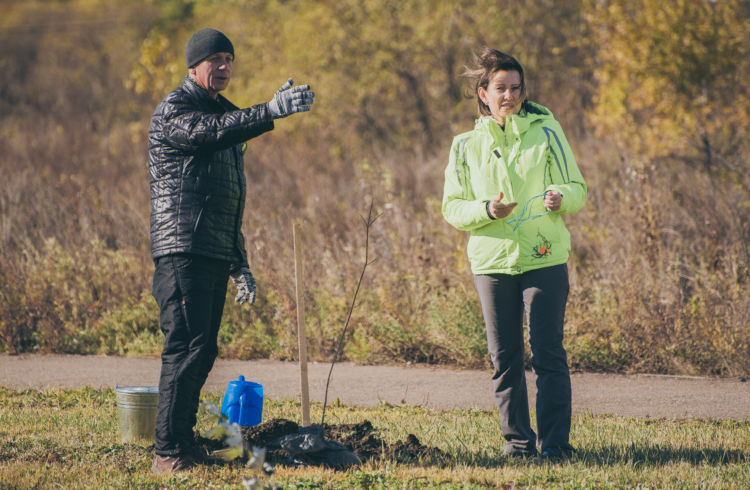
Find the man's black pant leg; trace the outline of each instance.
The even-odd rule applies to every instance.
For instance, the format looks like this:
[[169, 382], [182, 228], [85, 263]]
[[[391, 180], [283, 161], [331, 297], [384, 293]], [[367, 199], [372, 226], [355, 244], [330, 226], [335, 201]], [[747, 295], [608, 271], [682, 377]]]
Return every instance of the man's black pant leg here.
[[157, 258], [153, 284], [153, 294], [160, 308], [160, 326], [165, 338], [159, 387], [159, 401], [157, 411], [155, 452], [159, 455], [172, 456], [191, 451], [195, 423], [201, 389], [218, 353], [217, 338], [226, 294], [229, 266], [227, 262], [186, 254]]

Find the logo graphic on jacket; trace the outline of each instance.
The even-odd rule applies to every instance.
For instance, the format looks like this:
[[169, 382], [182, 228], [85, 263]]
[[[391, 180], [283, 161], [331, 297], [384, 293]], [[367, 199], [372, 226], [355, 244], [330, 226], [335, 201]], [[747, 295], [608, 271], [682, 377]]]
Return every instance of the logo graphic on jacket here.
[[541, 233], [537, 233], [537, 236], [542, 240], [537, 246], [533, 248], [533, 252], [532, 256], [538, 259], [545, 258], [551, 254], [551, 249], [552, 245]]

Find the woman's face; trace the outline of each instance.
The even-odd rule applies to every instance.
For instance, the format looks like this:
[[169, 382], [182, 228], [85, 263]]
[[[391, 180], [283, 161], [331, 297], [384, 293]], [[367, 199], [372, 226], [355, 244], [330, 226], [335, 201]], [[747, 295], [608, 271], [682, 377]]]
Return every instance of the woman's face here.
[[483, 102], [489, 107], [491, 114], [496, 121], [504, 126], [506, 116], [519, 113], [523, 99], [523, 92], [521, 82], [521, 78], [519, 72], [514, 70], [509, 71], [499, 70], [491, 75], [487, 88], [478, 87], [478, 95]]

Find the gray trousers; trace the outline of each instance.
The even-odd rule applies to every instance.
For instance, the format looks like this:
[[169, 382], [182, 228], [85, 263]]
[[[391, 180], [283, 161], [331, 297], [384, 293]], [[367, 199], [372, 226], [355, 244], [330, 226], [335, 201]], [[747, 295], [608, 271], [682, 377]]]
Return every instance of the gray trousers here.
[[538, 438], [531, 427], [524, 363], [523, 311], [528, 325], [533, 369], [537, 376], [536, 414], [539, 446], [543, 450], [549, 448], [570, 448], [569, 439], [572, 409], [570, 377], [566, 354], [562, 344], [564, 316], [569, 288], [567, 265], [563, 264], [515, 275], [495, 274], [474, 276], [475, 285], [481, 302], [486, 329], [489, 352], [494, 370], [492, 379], [501, 425], [502, 434], [507, 441], [506, 450], [524, 452], [535, 452]]

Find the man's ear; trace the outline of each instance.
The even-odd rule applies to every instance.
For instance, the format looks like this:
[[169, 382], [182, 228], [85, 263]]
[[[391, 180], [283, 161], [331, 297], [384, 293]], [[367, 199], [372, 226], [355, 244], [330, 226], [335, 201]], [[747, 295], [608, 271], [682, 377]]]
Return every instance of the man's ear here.
[[195, 67], [191, 67], [193, 68], [188, 68], [188, 74], [191, 76], [195, 76], [196, 72], [196, 71]]

